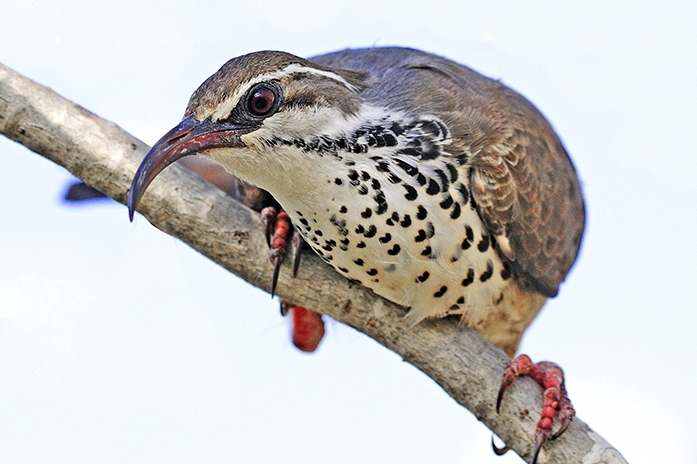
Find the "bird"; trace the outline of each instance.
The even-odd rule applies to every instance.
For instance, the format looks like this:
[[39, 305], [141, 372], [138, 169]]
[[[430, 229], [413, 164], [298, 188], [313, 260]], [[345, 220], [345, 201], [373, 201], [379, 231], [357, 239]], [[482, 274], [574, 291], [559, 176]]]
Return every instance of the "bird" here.
[[[530, 462], [534, 463], [543, 445], [564, 431], [575, 414], [565, 390], [562, 368], [548, 362], [533, 364], [526, 355], [515, 356], [521, 338], [548, 298], [555, 297], [579, 253], [585, 225], [585, 208], [580, 182], [573, 163], [551, 125], [533, 104], [503, 83], [443, 57], [410, 48], [374, 47], [334, 52], [306, 59], [281, 51], [254, 52], [231, 59], [197, 89], [190, 98], [182, 120], [150, 149], [134, 176], [128, 199], [130, 219], [150, 182], [169, 164], [196, 153], [216, 162], [243, 181], [269, 192], [290, 218], [296, 230], [319, 257], [347, 278], [408, 309], [405, 320], [412, 325], [428, 319], [456, 316], [514, 359], [505, 369], [496, 403], [498, 409], [505, 391], [519, 375], [530, 375], [546, 389], [542, 415], [537, 427]], [[551, 432], [556, 413], [560, 424], [558, 432]]]

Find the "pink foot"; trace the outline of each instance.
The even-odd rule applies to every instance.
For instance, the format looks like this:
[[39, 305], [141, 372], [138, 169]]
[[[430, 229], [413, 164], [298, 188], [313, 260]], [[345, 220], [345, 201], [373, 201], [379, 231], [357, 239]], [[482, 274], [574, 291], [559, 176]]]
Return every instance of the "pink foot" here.
[[[296, 275], [304, 242], [298, 234], [294, 234], [290, 218], [284, 210], [277, 211], [275, 207], [265, 207], [261, 213], [263, 223], [264, 221], [266, 239], [269, 246], [269, 257], [273, 266], [273, 271], [271, 292], [272, 296], [275, 294], [280, 268], [286, 256], [286, 250], [288, 242], [291, 237], [294, 250], [293, 275]], [[317, 349], [325, 333], [324, 323], [321, 314], [293, 304], [281, 301], [281, 313], [285, 315], [291, 312], [292, 318], [292, 339], [295, 346], [300, 350], [306, 352], [312, 352]]]
[[[561, 368], [553, 363], [545, 361], [534, 364], [527, 355], [519, 355], [504, 370], [502, 382], [497, 396], [496, 409], [498, 413], [505, 390], [512, 385], [519, 376], [524, 375], [530, 376], [541, 386], [545, 389], [543, 399], [543, 410], [535, 434], [535, 444], [529, 464], [535, 463], [542, 447], [547, 441], [556, 439], [566, 430], [575, 415], [575, 411], [572, 406], [565, 389], [563, 372]], [[556, 432], [552, 433], [554, 418], [557, 413], [560, 426]], [[499, 455], [503, 454], [508, 450], [507, 446], [499, 449], [494, 446], [494, 451]]]
[[288, 240], [291, 238], [294, 233], [289, 216], [282, 208], [278, 213], [275, 207], [267, 207], [262, 210], [261, 214], [265, 227], [265, 234], [267, 242], [269, 246], [269, 257], [273, 266], [273, 270], [271, 290], [271, 295], [274, 296], [279, 274], [280, 268], [285, 259]]

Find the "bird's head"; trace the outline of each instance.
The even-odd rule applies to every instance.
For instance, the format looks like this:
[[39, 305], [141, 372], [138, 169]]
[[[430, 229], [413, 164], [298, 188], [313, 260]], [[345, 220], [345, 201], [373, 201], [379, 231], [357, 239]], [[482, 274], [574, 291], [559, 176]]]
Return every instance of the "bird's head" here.
[[204, 155], [220, 163], [229, 171], [253, 184], [268, 189], [264, 183], [269, 181], [268, 170], [282, 171], [298, 162], [293, 157], [302, 155], [302, 149], [277, 150], [278, 147], [293, 147], [319, 137], [338, 137], [362, 109], [359, 93], [366, 83], [362, 73], [326, 68], [287, 53], [266, 51], [249, 54], [230, 60], [194, 92], [188, 104], [183, 120], [165, 135], [150, 149], [136, 173], [129, 193], [128, 204], [131, 220], [139, 201], [150, 183], [164, 168], [183, 157], [194, 154]]

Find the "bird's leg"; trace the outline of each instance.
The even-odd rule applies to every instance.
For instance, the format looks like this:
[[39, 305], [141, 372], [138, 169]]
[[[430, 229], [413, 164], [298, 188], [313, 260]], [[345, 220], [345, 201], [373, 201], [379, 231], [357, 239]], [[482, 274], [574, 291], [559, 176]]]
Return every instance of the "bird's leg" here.
[[273, 207], [267, 207], [262, 210], [261, 214], [265, 227], [265, 236], [270, 249], [269, 252], [269, 257], [273, 266], [273, 272], [271, 290], [272, 297], [274, 296], [279, 274], [280, 268], [285, 259], [287, 244], [293, 233], [293, 230], [290, 219], [286, 212], [282, 208], [279, 212]]
[[[530, 462], [531, 464], [535, 463], [540, 450], [547, 441], [556, 439], [567, 429], [575, 414], [565, 388], [563, 371], [558, 365], [545, 361], [534, 364], [527, 355], [520, 355], [513, 360], [504, 370], [502, 382], [497, 396], [496, 409], [498, 413], [505, 390], [512, 385], [519, 376], [524, 375], [530, 376], [541, 386], [545, 389], [543, 399], [543, 408], [540, 420], [538, 422], [535, 437], [535, 443]], [[556, 432], [552, 433], [555, 413], [557, 414], [560, 426]], [[494, 447], [496, 454], [503, 454], [507, 448], [498, 450]]]
[[[286, 256], [286, 249], [289, 238], [292, 238], [292, 244], [294, 251], [293, 273], [295, 277], [299, 267], [302, 250], [305, 243], [299, 234], [294, 234], [290, 219], [286, 212], [282, 208], [279, 212], [273, 207], [266, 207], [261, 211], [262, 221], [264, 222], [266, 239], [270, 249], [269, 255], [273, 268], [272, 285], [271, 294], [275, 293], [280, 268]], [[292, 317], [292, 342], [300, 350], [306, 352], [312, 352], [317, 349], [325, 333], [324, 322], [320, 314], [297, 305], [281, 300], [281, 314], [285, 316], [290, 313]]]

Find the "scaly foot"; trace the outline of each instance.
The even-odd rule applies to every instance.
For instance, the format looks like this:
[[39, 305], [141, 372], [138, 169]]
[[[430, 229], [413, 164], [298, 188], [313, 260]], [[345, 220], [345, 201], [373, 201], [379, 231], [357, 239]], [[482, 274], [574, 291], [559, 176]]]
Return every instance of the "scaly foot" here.
[[[273, 297], [276, 287], [280, 268], [286, 256], [287, 243], [291, 237], [294, 251], [293, 276], [297, 274], [303, 247], [305, 243], [299, 235], [294, 233], [290, 219], [286, 212], [282, 208], [279, 212], [273, 207], [265, 207], [261, 213], [263, 223], [264, 221], [266, 239], [270, 249], [269, 256], [273, 267], [273, 271], [271, 292]], [[312, 352], [317, 349], [325, 333], [324, 323], [321, 314], [281, 300], [281, 314], [286, 316], [289, 312], [292, 316], [292, 339], [295, 346], [300, 350], [306, 352]]]
[[[534, 464], [542, 447], [547, 441], [556, 439], [565, 431], [573, 419], [575, 412], [568, 397], [564, 383], [564, 375], [562, 369], [554, 363], [545, 361], [534, 364], [527, 355], [519, 355], [504, 370], [502, 382], [497, 396], [496, 409], [498, 413], [505, 390], [513, 384], [520, 375], [529, 375], [541, 386], [545, 389], [543, 399], [543, 410], [535, 434], [535, 444], [529, 464]], [[508, 451], [508, 447], [498, 448], [491, 443], [496, 454], [501, 455]], [[560, 426], [556, 432], [552, 433], [554, 418], [557, 413]]]

